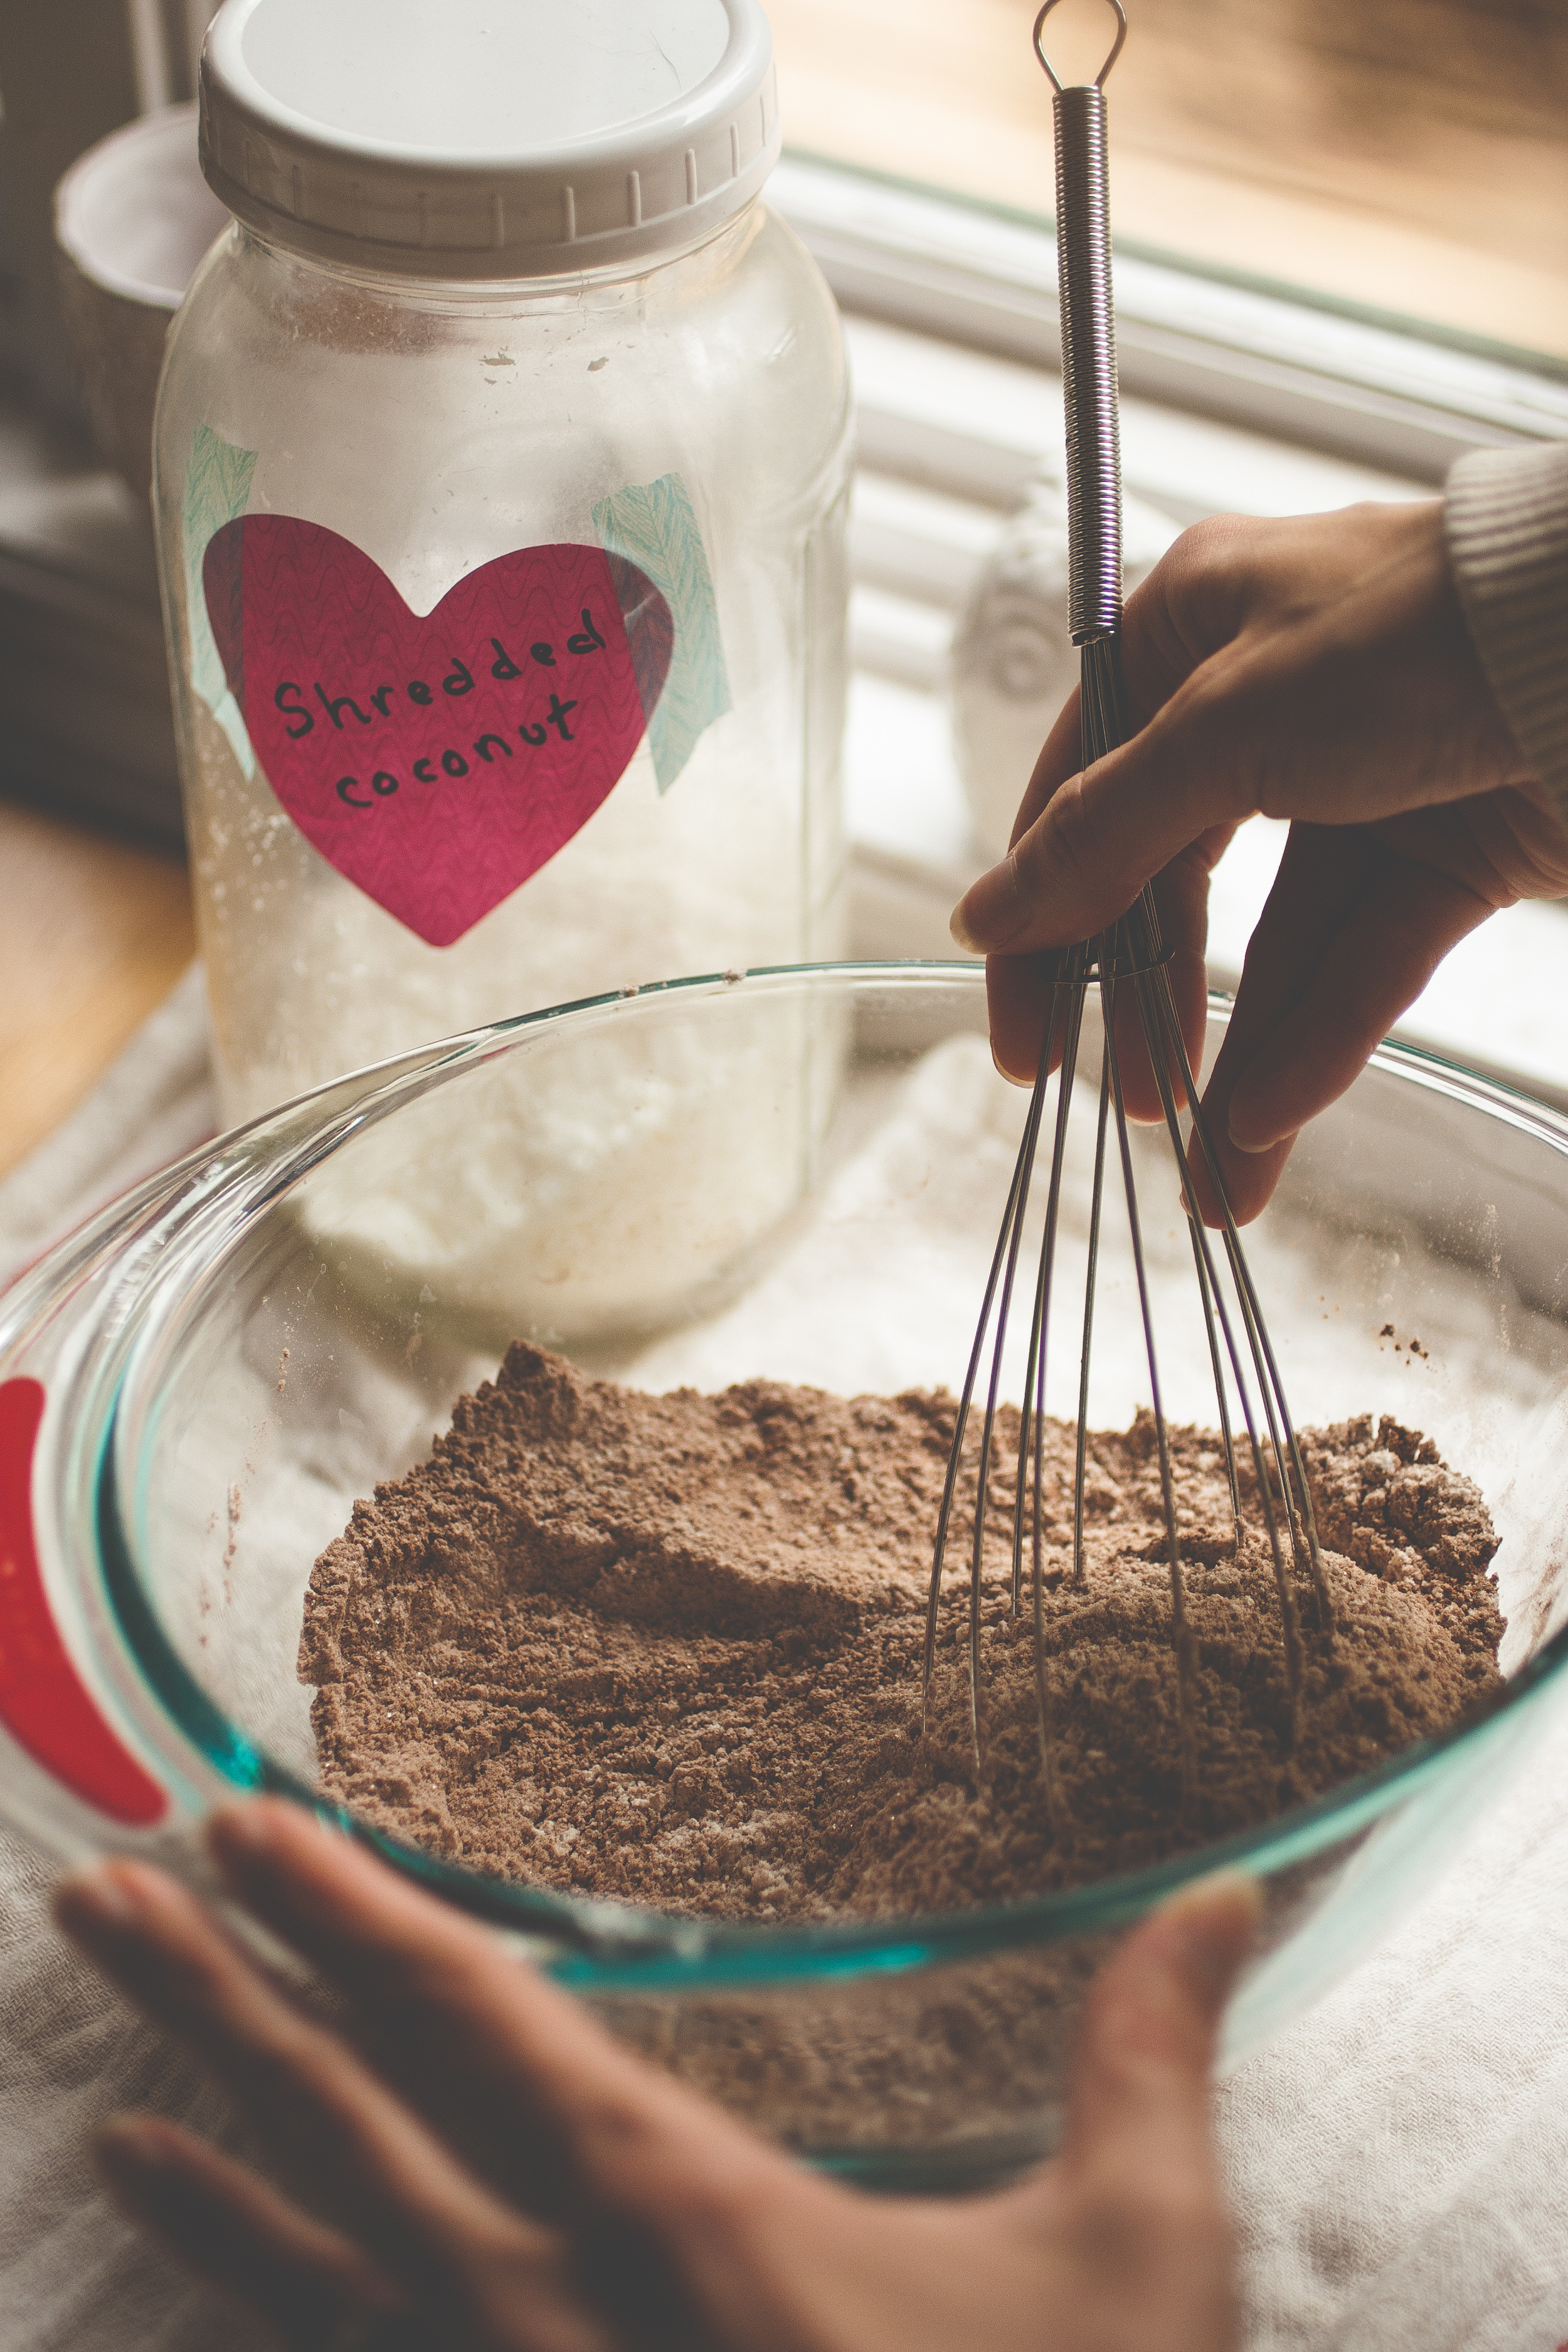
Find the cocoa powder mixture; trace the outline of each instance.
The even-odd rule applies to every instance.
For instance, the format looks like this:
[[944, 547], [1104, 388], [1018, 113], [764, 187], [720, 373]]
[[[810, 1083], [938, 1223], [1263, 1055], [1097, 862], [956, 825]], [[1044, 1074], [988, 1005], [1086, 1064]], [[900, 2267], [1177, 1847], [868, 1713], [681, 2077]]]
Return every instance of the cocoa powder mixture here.
[[1016, 1898], [1144, 1864], [1268, 1817], [1461, 1718], [1497, 1688], [1500, 1622], [1488, 1566], [1498, 1543], [1480, 1494], [1414, 1431], [1364, 1418], [1303, 1435], [1337, 1630], [1323, 1629], [1309, 1581], [1298, 1592], [1304, 1669], [1293, 1736], [1275, 1575], [1249, 1472], [1242, 1494], [1250, 1533], [1237, 1558], [1220, 1440], [1199, 1428], [1171, 1432], [1194, 1655], [1195, 1793], [1184, 1796], [1165, 1528], [1152, 1421], [1090, 1438], [1086, 1586], [1071, 1584], [1072, 1429], [1047, 1424], [1046, 1627], [1056, 1781], [1055, 1827], [1040, 1761], [1031, 1618], [1007, 1615], [1016, 1414], [1002, 1416], [987, 1532], [982, 1637], [986, 1779], [976, 1793], [968, 1723], [966, 1542], [955, 1543], [942, 1602], [930, 1727], [919, 1728], [925, 1579], [956, 1408], [945, 1391], [850, 1399], [758, 1380], [714, 1395], [651, 1395], [589, 1379], [562, 1359], [517, 1344], [493, 1381], [462, 1401], [427, 1462], [363, 1503], [312, 1570], [300, 1650], [325, 1788], [373, 1822], [469, 1869], [668, 1908], [754, 1920], [917, 1912]]

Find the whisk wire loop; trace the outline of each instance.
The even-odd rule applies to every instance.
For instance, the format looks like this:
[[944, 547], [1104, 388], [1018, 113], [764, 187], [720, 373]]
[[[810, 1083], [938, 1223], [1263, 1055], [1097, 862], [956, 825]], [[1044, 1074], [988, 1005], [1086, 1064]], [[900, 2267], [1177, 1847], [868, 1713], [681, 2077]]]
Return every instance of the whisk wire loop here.
[[[1304, 1459], [1288, 1402], [1206, 1118], [1196, 1093], [1167, 982], [1164, 1000], [1167, 1030], [1192, 1108], [1194, 1132], [1203, 1151], [1212, 1190], [1220, 1211], [1226, 1255], [1263, 1396], [1292, 1538], [1299, 1558], [1305, 1551], [1322, 1630], [1331, 1637], [1335, 1620], [1321, 1561], [1321, 1547]], [[1293, 1477], [1284, 1475], [1288, 1455]]]
[[[1061, 92], [1064, 87], [1044, 49], [1043, 36], [1046, 22], [1060, 0], [1045, 0], [1035, 20], [1032, 38], [1037, 58], [1057, 91]], [[1127, 19], [1120, 0], [1108, 0], [1118, 20], [1118, 27], [1112, 46], [1097, 75], [1095, 86], [1101, 89], [1116, 61], [1127, 37]]]
[[[1108, 1120], [1110, 1099], [1110, 1041], [1108, 1033], [1103, 1043], [1089, 1221], [1078, 1403], [1073, 1499], [1073, 1585], [1080, 1591], [1086, 1583], [1083, 1537], [1089, 1379], [1095, 1297], [1097, 1286]], [[1037, 1529], [1040, 1517], [1037, 1500], [1036, 1521]], [[1036, 1490], [1037, 1499], [1040, 1481], [1037, 1473]]]
[[[1031, 1413], [1037, 1444], [1043, 1441], [1044, 1391], [1048, 1336], [1048, 1317], [1072, 1083], [1076, 1073], [1083, 1003], [1083, 971], [1086, 950], [1081, 945], [1068, 951], [1059, 989], [1066, 993], [1067, 1023], [1058, 1080], [1053, 1152], [1046, 1208], [1046, 1241], [1041, 1249], [1024, 1378], [1016, 1490], [1012, 1566], [1011, 1607], [1016, 1615], [1019, 1608]], [[1054, 1055], [1054, 1034], [1047, 1034], [1046, 1059], [1047, 1069]], [[1024, 1202], [1020, 1206], [1016, 1230], [1021, 1234]]]
[[[977, 1780], [983, 1774], [983, 1756], [979, 1709], [982, 1595], [989, 1480], [1007, 1324], [1023, 1236], [1024, 1224], [1045, 1101], [1045, 1088], [1037, 1080], [1026, 1129], [1026, 1150], [1000, 1296], [977, 1468], [970, 1576], [968, 1622], [969, 1701], [971, 1736]], [[1048, 1074], [1058, 1003], [1053, 991], [1052, 1011], [1041, 1059]]]
[[926, 1728], [945, 1550], [961, 1467], [976, 1375], [1005, 1257], [1013, 1237], [1015, 1215], [1020, 1194], [1026, 1192], [1044, 1097], [1042, 1077], [1048, 1071], [1049, 1034], [1042, 1044], [1041, 1064], [1016, 1161], [1006, 1207], [992, 1261], [956, 1416], [933, 1548], [933, 1561], [930, 1582], [923, 1655], [921, 1724]]
[[[1216, 1275], [1208, 1238], [1193, 1200], [1190, 1160], [1181, 1134], [1179, 1115], [1170, 1078], [1171, 1059], [1178, 1061], [1185, 1097], [1198, 1116], [1197, 1097], [1165, 969], [1156, 957], [1146, 968], [1150, 977], [1141, 982], [1143, 1029], [1173, 1152], [1179, 1172], [1204, 1318], [1232, 1505], [1235, 1548], [1239, 1558], [1243, 1538], [1234, 1438], [1218, 1339], [1221, 1332], [1251, 1445], [1254, 1471], [1266, 1521], [1280, 1612], [1289, 1704], [1289, 1744], [1294, 1745], [1300, 1698], [1300, 1658], [1299, 1614], [1285, 1567], [1269, 1477], [1257, 1434], [1248, 1384]], [[1158, 917], [1151, 891], [1143, 892], [1136, 912], [1155, 940], [1158, 936]], [[1270, 1366], [1255, 1351], [1254, 1373], [1267, 1399]], [[1278, 1443], [1274, 1453], [1282, 1492], [1288, 1494]]]
[[1152, 1317], [1115, 1030], [1116, 980], [1113, 975], [1101, 982], [1103, 1010], [1117, 1139], [1151, 1391], [1166, 1537], [1173, 1643], [1177, 1667], [1184, 1788], [1190, 1797], [1194, 1784], [1195, 1766], [1193, 1727], [1194, 1656], [1187, 1610], [1166, 1423], [1163, 1412]]

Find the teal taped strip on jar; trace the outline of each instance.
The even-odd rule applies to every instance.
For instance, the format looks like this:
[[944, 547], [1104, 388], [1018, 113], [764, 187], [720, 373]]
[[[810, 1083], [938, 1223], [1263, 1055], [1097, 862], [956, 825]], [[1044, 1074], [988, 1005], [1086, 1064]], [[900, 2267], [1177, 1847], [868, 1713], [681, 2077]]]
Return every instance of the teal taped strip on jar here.
[[667, 793], [683, 770], [704, 730], [733, 708], [710, 573], [701, 533], [681, 475], [671, 472], [646, 485], [630, 485], [593, 507], [593, 521], [606, 553], [626, 559], [652, 580], [666, 600], [674, 622], [673, 653], [662, 689], [647, 716], [647, 735], [659, 793]]
[[195, 427], [185, 477], [182, 520], [191, 683], [229, 740], [246, 778], [253, 777], [257, 762], [242, 713], [231, 690], [209, 621], [203, 582], [203, 564], [207, 544], [217, 530], [245, 513], [258, 453], [228, 443], [200, 422]]

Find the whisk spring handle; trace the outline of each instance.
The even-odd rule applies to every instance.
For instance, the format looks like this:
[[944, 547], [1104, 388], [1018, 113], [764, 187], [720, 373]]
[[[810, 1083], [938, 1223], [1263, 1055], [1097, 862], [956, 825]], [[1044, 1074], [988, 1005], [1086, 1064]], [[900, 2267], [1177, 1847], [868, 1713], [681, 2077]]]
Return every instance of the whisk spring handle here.
[[1099, 85], [1059, 87], [1054, 98], [1057, 162], [1057, 226], [1066, 435], [1069, 549], [1069, 620], [1072, 641], [1079, 645], [1114, 635], [1121, 625], [1122, 581], [1121, 499], [1116, 353], [1111, 277], [1105, 100]]

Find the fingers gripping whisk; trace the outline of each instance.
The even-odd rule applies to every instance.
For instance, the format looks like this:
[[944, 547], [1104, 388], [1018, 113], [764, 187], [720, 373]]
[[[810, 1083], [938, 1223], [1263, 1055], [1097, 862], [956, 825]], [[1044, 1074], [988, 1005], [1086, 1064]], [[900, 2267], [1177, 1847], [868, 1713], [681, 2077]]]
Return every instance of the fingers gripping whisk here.
[[[1047, 1370], [1065, 1326], [1079, 1360], [1070, 1507], [1072, 1583], [1085, 1585], [1090, 1369], [1108, 1191], [1121, 1194], [1157, 1454], [1184, 1788], [1195, 1788], [1198, 1661], [1188, 1616], [1185, 1573], [1126, 1088], [1129, 1053], [1146, 1058], [1184, 1210], [1227, 1478], [1233, 1547], [1266, 1541], [1273, 1569], [1293, 1740], [1302, 1680], [1301, 1600], [1331, 1639], [1333, 1621], [1301, 1451], [1181, 1032], [1152, 888], [1146, 888], [1116, 925], [1047, 959], [1044, 1030], [1037, 1069], [958, 1406], [935, 1539], [925, 1628], [922, 1693], [929, 1712], [943, 1578], [963, 1493], [968, 1540], [967, 1676], [969, 1729], [977, 1783], [986, 1772], [982, 1609], [1005, 1347], [1025, 1271], [1025, 1235], [1045, 1135], [1051, 1137], [1032, 1287], [1013, 1486], [1007, 1612], [1022, 1617], [1027, 1572], [1041, 1771], [1054, 1829], [1070, 1835], [1052, 1753], [1052, 1679], [1046, 1560], [1049, 1506], [1045, 1447]], [[1121, 495], [1103, 84], [1126, 32], [1120, 5], [1116, 41], [1094, 85], [1063, 87], [1040, 44], [1055, 0], [1036, 20], [1035, 47], [1056, 89], [1058, 268], [1067, 442], [1073, 635], [1080, 646], [1082, 760], [1087, 768], [1126, 740], [1131, 730], [1121, 664]], [[1081, 1295], [1063, 1299], [1059, 1248], [1075, 1097], [1089, 1096], [1095, 1078], [1079, 1067], [1090, 992], [1099, 1003], [1100, 1043]], [[1213, 1233], [1197, 1214], [1194, 1161], [1219, 1212]]]

